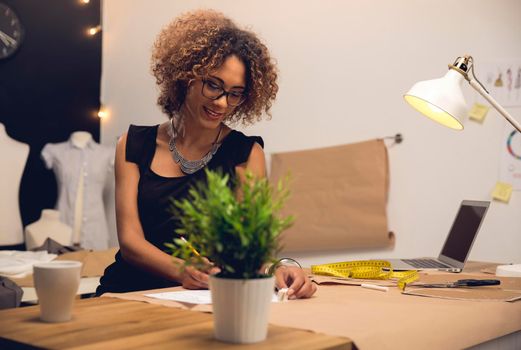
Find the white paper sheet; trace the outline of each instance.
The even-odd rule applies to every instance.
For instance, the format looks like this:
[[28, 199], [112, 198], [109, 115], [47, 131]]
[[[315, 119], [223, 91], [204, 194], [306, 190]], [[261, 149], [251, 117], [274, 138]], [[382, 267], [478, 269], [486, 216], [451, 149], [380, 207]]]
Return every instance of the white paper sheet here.
[[[169, 292], [159, 293], [145, 294], [145, 296], [162, 300], [168, 300], [181, 302], [193, 304], [211, 304], [211, 294], [209, 290], [194, 290], [192, 291], [183, 291]], [[272, 302], [278, 302], [277, 296], [274, 292], [272, 299]]]

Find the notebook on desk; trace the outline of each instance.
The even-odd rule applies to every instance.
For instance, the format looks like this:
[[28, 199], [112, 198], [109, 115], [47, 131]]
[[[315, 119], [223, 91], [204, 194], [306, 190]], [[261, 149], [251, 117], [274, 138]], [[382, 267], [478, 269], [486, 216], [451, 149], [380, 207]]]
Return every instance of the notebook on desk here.
[[463, 268], [471, 250], [471, 249], [489, 206], [490, 201], [479, 201], [463, 200], [445, 242], [437, 259], [433, 258], [409, 259], [385, 259], [391, 263], [393, 270], [421, 270], [432, 269], [449, 271], [454, 272], [460, 272]]

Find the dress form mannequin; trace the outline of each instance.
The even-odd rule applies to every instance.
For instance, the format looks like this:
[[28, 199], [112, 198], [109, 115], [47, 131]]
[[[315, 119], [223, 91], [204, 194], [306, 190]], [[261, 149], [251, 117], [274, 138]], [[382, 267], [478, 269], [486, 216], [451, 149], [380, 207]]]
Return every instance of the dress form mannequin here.
[[90, 133], [83, 131], [72, 132], [67, 142], [49, 144], [45, 145], [41, 154], [47, 168], [54, 171], [58, 186], [58, 200], [55, 208], [60, 212], [60, 220], [72, 228], [72, 243], [80, 245], [83, 249], [95, 249], [100, 250], [108, 248], [108, 231], [102, 194], [107, 182], [107, 178], [113, 170], [114, 149], [96, 143]]
[[71, 134], [70, 138], [72, 143], [77, 147], [83, 149], [88, 143], [88, 142], [92, 140], [92, 136], [89, 132], [81, 131], [76, 131]]
[[[77, 245], [81, 244], [80, 243], [82, 220], [83, 207], [84, 185], [84, 172], [85, 174], [84, 164], [82, 164], [80, 169], [79, 178], [75, 203], [74, 216], [73, 234], [72, 238], [73, 244]], [[92, 136], [90, 133], [83, 131], [78, 131], [72, 133], [70, 137], [72, 144], [80, 149], [84, 149], [91, 140], [92, 142]]]
[[0, 200], [0, 246], [15, 245], [23, 243], [23, 229], [19, 207], [19, 188], [22, 176], [29, 153], [29, 146], [11, 138], [6, 133], [4, 125], [0, 123]]
[[72, 228], [60, 221], [60, 214], [58, 211], [50, 209], [44, 209], [39, 220], [27, 226], [25, 230], [26, 240], [26, 246], [28, 250], [41, 246], [48, 237], [65, 246], [71, 246]]

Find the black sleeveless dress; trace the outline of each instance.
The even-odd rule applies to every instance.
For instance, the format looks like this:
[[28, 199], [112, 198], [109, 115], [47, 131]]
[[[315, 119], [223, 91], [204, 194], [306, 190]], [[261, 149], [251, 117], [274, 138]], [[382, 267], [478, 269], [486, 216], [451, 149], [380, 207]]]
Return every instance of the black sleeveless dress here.
[[[172, 178], [160, 176], [152, 171], [150, 167], [156, 148], [156, 138], [159, 125], [153, 126], [137, 126], [131, 125], [128, 131], [126, 149], [126, 160], [138, 164], [140, 175], [137, 200], [139, 216], [146, 240], [163, 251], [168, 252], [164, 244], [173, 240], [178, 223], [170, 212], [171, 198], [180, 199], [187, 197], [189, 188], [198, 181], [205, 181], [204, 168], [190, 175]], [[107, 267], [96, 291], [98, 296], [106, 292], [125, 292], [170, 287], [180, 285], [175, 281], [170, 281], [151, 274], [129, 263], [123, 259], [119, 250], [115, 257], [115, 262]], [[211, 170], [220, 170], [224, 173], [230, 174], [231, 179], [235, 177], [235, 167], [247, 161], [252, 148], [255, 142], [264, 147], [262, 138], [255, 136], [249, 137], [240, 132], [233, 130], [225, 137], [220, 147], [207, 166]]]

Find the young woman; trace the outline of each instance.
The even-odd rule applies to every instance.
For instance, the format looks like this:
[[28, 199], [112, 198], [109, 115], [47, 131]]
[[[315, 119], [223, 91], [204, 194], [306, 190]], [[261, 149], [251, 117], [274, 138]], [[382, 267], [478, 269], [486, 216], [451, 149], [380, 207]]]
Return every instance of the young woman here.
[[[219, 169], [242, 180], [247, 170], [259, 177], [267, 176], [261, 137], [249, 137], [227, 126], [239, 122], [250, 124], [261, 119], [264, 111], [267, 115], [278, 90], [276, 69], [267, 49], [253, 33], [239, 28], [229, 19], [217, 12], [207, 10], [189, 13], [177, 18], [160, 33], [154, 47], [151, 67], [160, 91], [158, 103], [170, 120], [155, 126], [130, 126], [128, 132], [119, 139], [116, 152], [116, 207], [118, 234], [120, 249], [113, 264], [107, 267], [96, 294], [160, 288], [179, 285], [191, 289], [208, 288], [208, 275], [219, 271], [216, 267], [203, 272], [192, 267], [181, 269], [167, 252], [164, 243], [171, 241], [177, 222], [168, 211], [171, 197], [178, 199], [186, 197], [190, 186], [205, 178], [204, 168]], [[288, 295], [294, 298], [311, 297], [317, 289], [300, 268], [293, 266], [281, 266], [274, 271], [278, 288], [289, 288]]]

